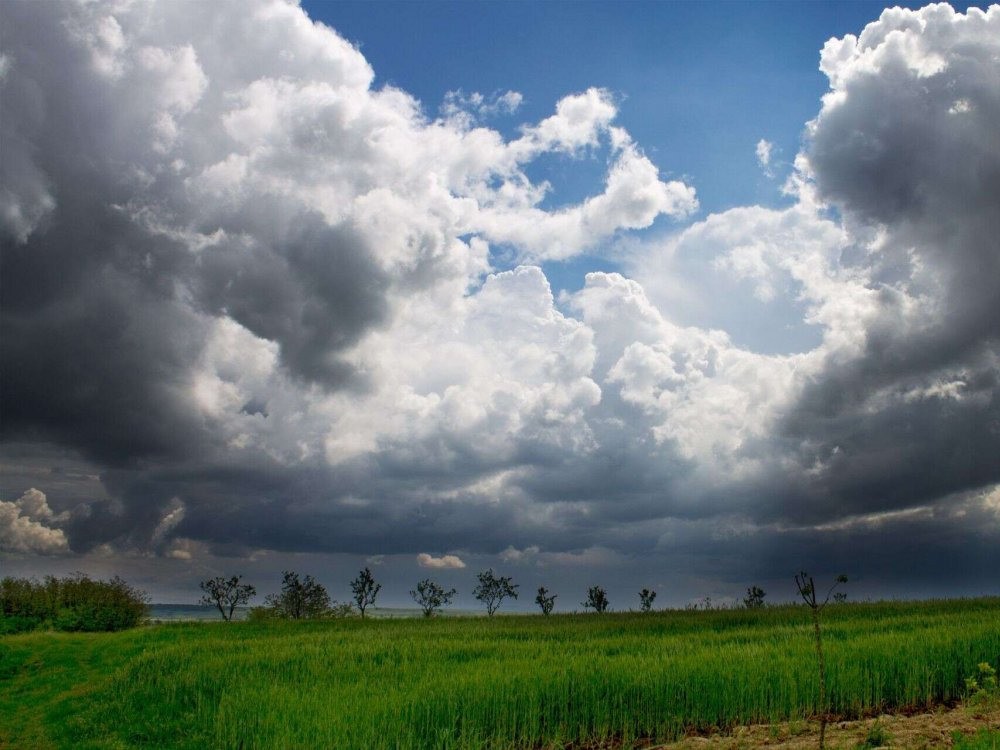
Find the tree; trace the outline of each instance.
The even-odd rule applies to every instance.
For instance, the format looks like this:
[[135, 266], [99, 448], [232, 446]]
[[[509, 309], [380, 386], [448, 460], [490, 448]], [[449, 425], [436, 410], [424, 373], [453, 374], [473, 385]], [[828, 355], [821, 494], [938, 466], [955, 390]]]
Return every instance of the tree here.
[[453, 588], [447, 591], [440, 585], [431, 579], [424, 579], [417, 584], [416, 590], [411, 590], [410, 595], [422, 610], [425, 617], [430, 617], [439, 609], [450, 604], [453, 596], [458, 592]]
[[825, 735], [828, 718], [826, 699], [825, 661], [823, 652], [820, 625], [820, 615], [837, 586], [844, 583], [848, 580], [846, 575], [838, 575], [823, 601], [819, 603], [813, 578], [803, 571], [795, 576], [795, 581], [799, 594], [810, 609], [814, 628], [814, 634], [818, 663], [820, 722], [820, 729], [819, 746], [820, 750], [825, 747]]
[[284, 571], [281, 592], [267, 597], [265, 603], [277, 617], [288, 619], [305, 619], [318, 618], [326, 615], [331, 606], [331, 600], [325, 588], [310, 575], [301, 576], [295, 571]]
[[486, 604], [489, 616], [493, 616], [505, 598], [517, 599], [519, 584], [512, 584], [512, 577], [500, 577], [495, 575], [492, 569], [477, 574], [478, 584], [473, 591], [475, 598]]
[[742, 601], [747, 609], [763, 607], [766, 593], [763, 589], [755, 585], [747, 588], [747, 594]]
[[589, 588], [587, 601], [582, 603], [583, 607], [592, 609], [598, 613], [602, 613], [606, 611], [609, 605], [605, 590], [599, 586], [593, 586]]
[[200, 587], [204, 594], [199, 601], [200, 604], [217, 607], [224, 621], [231, 621], [236, 607], [246, 604], [257, 594], [254, 585], [240, 583], [243, 576], [237, 575], [227, 579], [221, 576], [200, 582]]
[[351, 587], [353, 594], [353, 598], [362, 618], [365, 616], [365, 612], [368, 606], [373, 605], [382, 585], [376, 582], [369, 568], [365, 567], [351, 583]]
[[541, 608], [543, 615], [550, 615], [554, 607], [554, 602], [558, 595], [552, 594], [550, 597], [548, 590], [544, 587], [539, 587], [535, 600], [536, 604]]
[[653, 602], [656, 597], [656, 592], [645, 588], [644, 588], [639, 592], [640, 602], [640, 611], [645, 612], [651, 611]]

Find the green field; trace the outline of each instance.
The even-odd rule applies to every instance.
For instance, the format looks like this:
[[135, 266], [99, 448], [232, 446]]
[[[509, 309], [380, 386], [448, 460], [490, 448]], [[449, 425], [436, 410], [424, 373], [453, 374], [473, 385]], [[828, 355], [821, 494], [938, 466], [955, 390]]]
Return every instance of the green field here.
[[[0, 747], [29, 748], [311, 748], [538, 748], [606, 740], [673, 739], [690, 730], [725, 729], [739, 724], [800, 719], [816, 713], [816, 671], [808, 610], [792, 606], [749, 610], [633, 614], [526, 616], [260, 624], [188, 623], [153, 626], [116, 634], [37, 633], [0, 638]], [[1000, 663], [1000, 598], [953, 601], [836, 605], [823, 612], [831, 710], [846, 717], [952, 701], [962, 696], [964, 678], [974, 673], [979, 662]]]

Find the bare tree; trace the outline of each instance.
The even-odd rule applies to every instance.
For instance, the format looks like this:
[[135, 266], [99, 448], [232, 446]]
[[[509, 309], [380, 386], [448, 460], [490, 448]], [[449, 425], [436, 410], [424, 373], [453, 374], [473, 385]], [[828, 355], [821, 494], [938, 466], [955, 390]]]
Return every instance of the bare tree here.
[[656, 592], [645, 588], [644, 588], [639, 592], [640, 602], [640, 611], [645, 612], [651, 611], [653, 603], [656, 597]]
[[496, 576], [492, 569], [477, 574], [478, 584], [473, 591], [475, 598], [486, 604], [489, 616], [493, 616], [502, 602], [504, 598], [510, 598], [517, 599], [519, 584], [512, 584], [512, 578]]
[[593, 586], [589, 588], [587, 601], [582, 603], [583, 607], [592, 609], [598, 613], [602, 613], [606, 611], [609, 605], [605, 590], [599, 586]]
[[758, 586], [754, 585], [747, 588], [747, 594], [743, 600], [744, 606], [749, 609], [762, 607], [764, 604], [764, 600], [766, 593], [763, 589]]
[[819, 690], [820, 726], [819, 749], [823, 750], [825, 746], [825, 737], [826, 727], [829, 717], [826, 702], [826, 681], [825, 660], [822, 645], [820, 625], [820, 614], [830, 600], [831, 596], [838, 585], [846, 583], [848, 579], [846, 575], [838, 575], [821, 603], [818, 601], [816, 588], [813, 578], [803, 571], [795, 576], [795, 581], [799, 594], [811, 611], [818, 663]]
[[241, 583], [242, 576], [237, 575], [227, 579], [222, 576], [200, 582], [200, 587], [204, 594], [198, 602], [205, 605], [217, 607], [224, 621], [231, 622], [235, 608], [249, 602], [257, 594], [254, 586]]
[[450, 604], [453, 596], [458, 592], [453, 588], [447, 591], [439, 584], [431, 579], [424, 579], [418, 583], [416, 589], [410, 591], [410, 595], [422, 610], [425, 617], [430, 617], [439, 609]]
[[544, 587], [539, 587], [535, 600], [536, 604], [541, 608], [543, 615], [550, 615], [554, 607], [554, 602], [557, 597], [556, 594], [549, 595], [548, 590]]
[[351, 587], [353, 595], [353, 599], [362, 618], [364, 618], [367, 607], [373, 605], [382, 585], [376, 582], [369, 568], [365, 567], [351, 583]]

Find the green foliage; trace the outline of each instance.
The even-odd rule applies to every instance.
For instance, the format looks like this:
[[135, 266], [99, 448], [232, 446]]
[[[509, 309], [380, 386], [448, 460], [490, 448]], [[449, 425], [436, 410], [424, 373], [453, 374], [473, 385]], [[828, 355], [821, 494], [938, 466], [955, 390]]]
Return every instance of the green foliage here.
[[353, 599], [360, 615], [363, 618], [368, 607], [373, 605], [381, 588], [381, 584], [377, 583], [368, 567], [359, 572], [358, 577], [351, 581], [351, 586]]
[[122, 578], [115, 577], [108, 581], [94, 580], [81, 573], [63, 578], [48, 576], [41, 582], [30, 579], [17, 579], [9, 577], [0, 580], [0, 634], [23, 632], [42, 627], [65, 631], [97, 632], [122, 630], [139, 625], [148, 615], [148, 596], [143, 592], [130, 586]]
[[650, 612], [654, 601], [656, 597], [656, 592], [645, 588], [644, 588], [639, 592], [640, 602], [640, 611], [645, 612]]
[[453, 597], [457, 592], [454, 588], [446, 591], [441, 585], [431, 579], [424, 579], [417, 584], [416, 590], [410, 590], [410, 595], [421, 609], [425, 617], [430, 617], [438, 610], [450, 604]]
[[974, 735], [967, 737], [963, 735], [959, 732], [955, 732], [952, 737], [953, 745], [953, 750], [1000, 750], [1000, 731], [996, 730], [992, 730], [984, 728], [980, 730]]
[[550, 615], [554, 607], [554, 602], [557, 597], [557, 594], [552, 594], [544, 587], [539, 587], [535, 600], [535, 602], [540, 608], [543, 615]]
[[310, 575], [301, 576], [295, 571], [284, 571], [281, 593], [269, 595], [265, 600], [265, 608], [270, 610], [268, 617], [275, 619], [316, 619], [329, 616], [331, 601], [327, 590]]
[[966, 698], [969, 705], [974, 709], [991, 707], [1000, 702], [1000, 688], [998, 684], [997, 671], [987, 662], [981, 662], [977, 666], [975, 675], [965, 678]]
[[512, 584], [512, 578], [496, 576], [492, 569], [477, 574], [478, 585], [473, 590], [473, 597], [487, 605], [488, 616], [493, 616], [505, 598], [517, 599], [519, 584]]
[[[316, 747], [469, 750], [482, 748], [627, 747], [672, 741], [692, 730], [729, 730], [740, 724], [786, 722], [803, 727], [817, 709], [812, 649], [801, 607], [773, 606], [750, 612], [744, 609], [496, 618], [370, 619], [257, 623], [182, 623], [100, 635], [38, 633], [0, 638], [0, 745], [13, 748], [176, 748], [180, 749]], [[824, 614], [831, 713], [852, 718], [953, 701], [964, 694], [964, 678], [1000, 651], [1000, 598], [949, 602], [852, 604], [829, 608]]]
[[890, 744], [892, 737], [880, 720], [876, 719], [869, 728], [864, 741], [857, 747], [862, 748], [878, 748], [887, 746]]
[[588, 589], [587, 601], [581, 603], [584, 608], [592, 609], [597, 613], [603, 613], [608, 609], [609, 605], [605, 589], [599, 586], [593, 586]]

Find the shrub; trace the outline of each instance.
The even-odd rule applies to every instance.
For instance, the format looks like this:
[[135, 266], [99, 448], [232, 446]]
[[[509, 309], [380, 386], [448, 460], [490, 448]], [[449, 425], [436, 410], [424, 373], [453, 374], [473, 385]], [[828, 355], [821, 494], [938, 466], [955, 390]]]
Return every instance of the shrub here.
[[441, 608], [450, 604], [453, 596], [457, 593], [455, 589], [445, 590], [442, 586], [432, 579], [424, 579], [417, 584], [416, 589], [409, 592], [411, 596], [421, 609], [425, 617], [430, 617]]
[[1000, 686], [998, 682], [997, 671], [987, 661], [977, 664], [977, 674], [965, 679], [966, 697], [968, 705], [973, 708], [984, 709], [989, 708], [1000, 702]]
[[504, 598], [510, 598], [517, 599], [519, 584], [514, 584], [511, 577], [496, 576], [492, 569], [477, 574], [478, 584], [473, 591], [475, 598], [486, 604], [489, 616], [493, 616], [502, 602]]
[[744, 606], [749, 609], [759, 608], [764, 606], [764, 600], [766, 593], [761, 587], [754, 585], [747, 588], [747, 593], [743, 600]]
[[541, 608], [543, 615], [549, 615], [552, 611], [554, 607], [554, 602], [557, 597], [557, 594], [552, 594], [544, 587], [539, 587], [535, 600], [536, 604]]
[[607, 598], [605, 588], [598, 586], [593, 586], [589, 588], [587, 601], [582, 603], [583, 607], [592, 609], [598, 613], [603, 613], [609, 608], [609, 602]]
[[273, 611], [275, 617], [283, 619], [317, 619], [327, 616], [331, 607], [331, 600], [325, 587], [319, 583], [310, 575], [300, 577], [298, 572], [284, 570], [281, 593], [269, 595], [265, 600], [266, 606]]
[[108, 581], [94, 580], [81, 573], [65, 578], [47, 577], [41, 582], [29, 579], [4, 578], [0, 583], [0, 633], [25, 631], [48, 625], [56, 630], [93, 632], [123, 630], [140, 624], [148, 614], [148, 594], [133, 587], [117, 576]]

